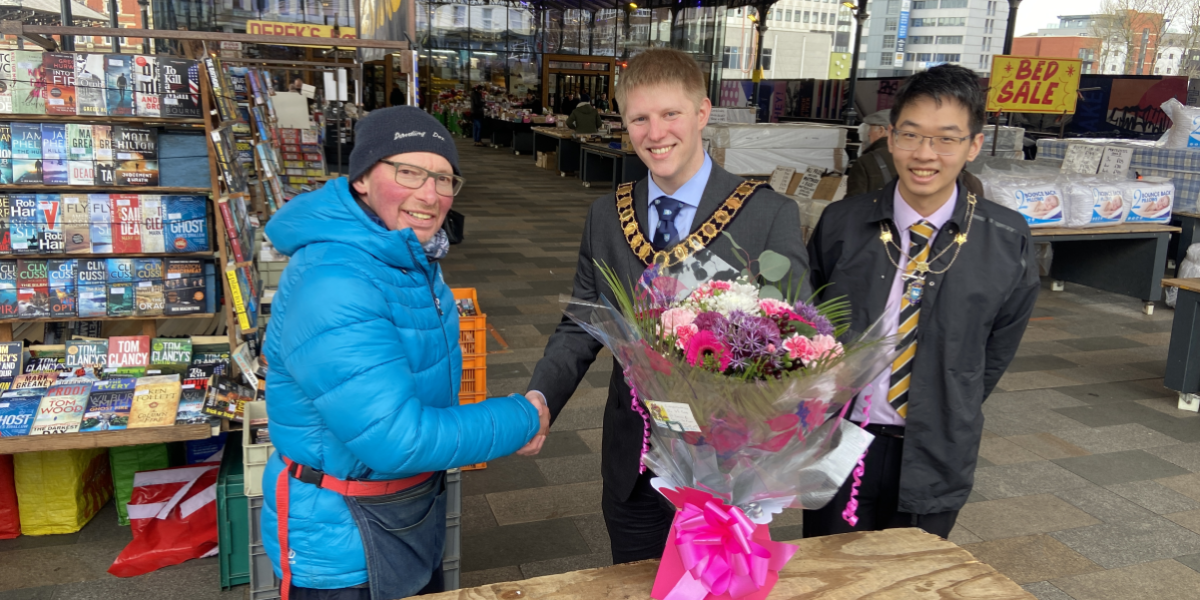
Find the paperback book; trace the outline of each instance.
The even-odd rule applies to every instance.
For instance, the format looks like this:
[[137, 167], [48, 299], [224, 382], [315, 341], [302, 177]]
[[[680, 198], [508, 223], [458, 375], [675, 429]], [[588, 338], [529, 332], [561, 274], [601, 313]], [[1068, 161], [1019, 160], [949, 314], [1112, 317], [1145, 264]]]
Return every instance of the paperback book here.
[[44, 95], [45, 86], [43, 78], [43, 64], [42, 51], [15, 50], [13, 54], [14, 71], [13, 76], [13, 114], [46, 114]]
[[129, 422], [129, 428], [168, 426], [174, 426], [181, 393], [181, 386], [179, 374], [141, 377], [137, 380]]
[[207, 390], [207, 386], [201, 386], [195, 383], [185, 383], [181, 387], [181, 395], [174, 425], [208, 424], [216, 424], [214, 419], [202, 411]]
[[162, 102], [162, 116], [182, 118], [198, 118], [203, 116], [199, 92], [199, 77], [198, 62], [177, 58], [159, 57], [159, 61], [164, 96]]
[[158, 195], [148, 195], [144, 194], [139, 196], [142, 222], [141, 239], [141, 253], [162, 253], [166, 252], [164, 244], [163, 209], [163, 197]]
[[11, 198], [6, 194], [0, 193], [0, 254], [7, 254], [12, 252], [10, 224], [12, 213]]
[[8, 260], [0, 260], [0, 319], [13, 319], [19, 316], [16, 269], [16, 260], [6, 259]]
[[161, 117], [161, 105], [162, 87], [157, 58], [152, 55], [138, 55], [133, 58], [132, 71], [136, 87], [135, 96], [135, 115], [143, 117]]
[[207, 287], [205, 272], [205, 262], [201, 259], [165, 259], [164, 264], [164, 274], [165, 316], [178, 316], [208, 312]]
[[86, 377], [100, 377], [107, 362], [108, 344], [107, 339], [93, 340], [76, 340], [65, 341], [66, 366], [75, 376]]
[[77, 274], [77, 282], [76, 286], [78, 299], [77, 303], [78, 317], [102, 317], [107, 316], [107, 276], [106, 261], [102, 259], [79, 259], [76, 270]]
[[36, 194], [37, 208], [35, 216], [37, 232], [37, 246], [39, 254], [56, 254], [63, 253], [64, 249], [63, 233], [61, 218], [61, 201], [58, 194]]
[[92, 53], [93, 54], [75, 54], [76, 113], [81, 116], [107, 116], [107, 105], [105, 91], [104, 57], [108, 55]]
[[97, 161], [111, 161], [115, 160], [113, 152], [112, 126], [106, 125], [95, 124], [91, 126], [92, 130], [92, 135], [94, 159]]
[[40, 123], [42, 148], [41, 157], [44, 159], [64, 159], [68, 158], [67, 151], [68, 144], [67, 143], [66, 124], [60, 123]]
[[167, 252], [191, 253], [209, 251], [210, 247], [209, 238], [207, 213], [208, 199], [203, 196], [164, 196], [163, 214], [164, 244]]
[[137, 380], [133, 378], [118, 377], [93, 382], [88, 401], [88, 407], [83, 417], [80, 431], [88, 432], [126, 429], [128, 425]]
[[68, 161], [64, 159], [42, 159], [42, 183], [46, 185], [69, 185]]
[[43, 75], [45, 83], [45, 111], [47, 115], [67, 115], [72, 116], [76, 114], [75, 82], [75, 55], [70, 53], [43, 53]]
[[64, 251], [69, 254], [88, 254], [92, 252], [92, 245], [90, 237], [90, 229], [88, 205], [88, 196], [84, 194], [63, 194], [61, 198], [62, 220], [62, 227], [64, 243]]
[[73, 186], [92, 185], [96, 184], [95, 161], [88, 160], [84, 161], [67, 160], [66, 162], [67, 178], [67, 184]]
[[112, 232], [113, 214], [109, 194], [88, 194], [88, 203], [89, 236], [91, 243], [91, 250], [93, 254], [109, 254], [113, 252], [113, 239]]
[[23, 365], [23, 360], [24, 354], [22, 342], [4, 342], [0, 344], [0, 391], [5, 391], [11, 388], [12, 383], [15, 377], [21, 374]]
[[165, 298], [163, 290], [163, 264], [161, 259], [140, 259], [133, 259], [136, 280], [135, 289], [134, 316], [144, 317], [151, 316], [162, 316], [165, 305]]
[[134, 116], [133, 86], [131, 69], [133, 56], [127, 55], [118, 55], [114, 54], [105, 56], [104, 62], [106, 89], [107, 112], [109, 116]]
[[91, 388], [91, 380], [80, 378], [72, 378], [59, 381], [47, 390], [40, 403], [29, 435], [42, 435], [78, 432], [86, 409]]
[[0, 397], [0, 437], [11, 437], [28, 435], [32, 427], [37, 410], [46, 391], [46, 388], [28, 388], [16, 390], [6, 390]]
[[37, 260], [17, 259], [17, 291], [19, 311], [18, 316], [22, 318], [46, 318], [51, 316], [50, 309], [47, 263], [45, 260]]
[[[0, 123], [0, 184], [10, 184], [14, 183], [13, 176], [12, 135], [10, 123]], [[3, 55], [4, 51], [0, 51], [0, 55]]]
[[76, 293], [75, 282], [76, 276], [75, 269], [76, 263], [75, 259], [52, 259], [47, 261], [47, 268], [51, 317], [76, 317]]
[[113, 245], [112, 252], [118, 254], [140, 253], [142, 249], [141, 244], [141, 213], [138, 194], [111, 194], [110, 199], [114, 225], [112, 237]]
[[[58, 382], [60, 371], [50, 370], [44, 371], [26, 372], [14, 378], [11, 389], [26, 389], [37, 388], [46, 389]], [[26, 364], [26, 369], [30, 366]]]
[[150, 365], [147, 371], [147, 375], [170, 374], [182, 375], [186, 373], [191, 361], [192, 353], [192, 342], [185, 338], [154, 338], [151, 342], [151, 354]]
[[136, 281], [133, 268], [133, 259], [110, 258], [105, 261], [107, 272], [107, 315], [111, 317], [127, 317], [133, 315], [135, 302], [134, 286]]
[[12, 99], [14, 72], [13, 53], [8, 50], [0, 50], [0, 114], [11, 114], [13, 111], [13, 103]]
[[115, 336], [109, 338], [107, 363], [104, 371], [107, 377], [120, 376], [140, 377], [144, 375], [149, 364], [150, 348], [150, 338], [146, 336]]
[[37, 196], [33, 194], [13, 194], [9, 196], [11, 203], [11, 215], [9, 226], [11, 237], [10, 241], [12, 250], [15, 254], [38, 254], [37, 203]]
[[95, 159], [93, 132], [93, 125], [87, 124], [67, 123], [66, 127], [67, 147], [67, 159], [74, 161], [91, 161]]

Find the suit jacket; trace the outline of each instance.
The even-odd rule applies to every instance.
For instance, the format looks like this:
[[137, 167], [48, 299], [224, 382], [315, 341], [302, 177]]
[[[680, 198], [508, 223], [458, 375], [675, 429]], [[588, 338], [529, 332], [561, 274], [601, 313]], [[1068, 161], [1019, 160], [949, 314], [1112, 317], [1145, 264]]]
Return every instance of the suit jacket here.
[[[614, 193], [595, 200], [589, 210], [580, 249], [573, 293], [576, 298], [595, 301], [602, 294], [615, 304], [615, 299], [596, 265], [604, 264], [615, 270], [621, 280], [636, 281], [646, 267], [630, 249], [622, 233]], [[803, 243], [799, 211], [796, 203], [764, 186], [752, 195], [725, 230], [754, 258], [768, 248], [792, 260], [792, 271], [799, 280], [808, 271], [807, 252]], [[630, 391], [623, 378], [621, 366], [614, 361], [603, 425], [602, 454], [602, 472], [606, 487], [623, 501], [629, 497], [638, 478], [643, 429], [642, 418], [632, 408]], [[529, 388], [544, 393], [555, 420], [574, 392], [601, 348], [602, 344], [565, 316], [549, 341], [544, 355], [535, 368]], [[696, 231], [744, 180], [714, 164], [692, 224], [692, 232]], [[648, 182], [644, 178], [634, 186], [634, 203], [637, 221], [647, 239], [652, 237], [647, 228]], [[740, 266], [728, 237], [720, 236], [708, 247], [731, 265]], [[811, 292], [806, 283], [801, 295], [806, 299]]]

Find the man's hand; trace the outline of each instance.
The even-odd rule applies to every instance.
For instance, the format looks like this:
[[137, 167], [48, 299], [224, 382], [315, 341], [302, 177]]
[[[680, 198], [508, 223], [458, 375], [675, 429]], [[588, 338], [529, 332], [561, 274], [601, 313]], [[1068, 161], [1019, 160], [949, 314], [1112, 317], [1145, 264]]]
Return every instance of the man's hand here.
[[531, 390], [525, 394], [526, 399], [536, 407], [539, 416], [540, 426], [539, 432], [524, 447], [517, 451], [517, 454], [523, 456], [533, 456], [539, 453], [545, 441], [549, 427], [550, 415], [547, 402], [544, 396], [539, 392]]

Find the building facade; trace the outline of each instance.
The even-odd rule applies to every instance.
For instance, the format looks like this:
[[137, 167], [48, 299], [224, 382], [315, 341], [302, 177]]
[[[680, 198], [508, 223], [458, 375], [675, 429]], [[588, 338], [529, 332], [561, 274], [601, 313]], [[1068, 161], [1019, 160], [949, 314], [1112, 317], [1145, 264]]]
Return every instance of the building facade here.
[[[764, 79], [828, 78], [834, 53], [849, 52], [851, 11], [842, 4], [828, 0], [779, 0], [766, 14], [767, 31], [764, 38], [762, 63]], [[723, 80], [750, 79], [757, 62], [757, 10], [748, 8], [729, 10], [726, 14], [721, 61], [722, 65], [721, 76]]]
[[1004, 38], [1008, 12], [1007, 0], [876, 0], [869, 3], [869, 18], [865, 23], [860, 47], [859, 74], [864, 77], [904, 76], [941, 64], [958, 64], [984, 75], [990, 72], [992, 55], [1003, 54]]

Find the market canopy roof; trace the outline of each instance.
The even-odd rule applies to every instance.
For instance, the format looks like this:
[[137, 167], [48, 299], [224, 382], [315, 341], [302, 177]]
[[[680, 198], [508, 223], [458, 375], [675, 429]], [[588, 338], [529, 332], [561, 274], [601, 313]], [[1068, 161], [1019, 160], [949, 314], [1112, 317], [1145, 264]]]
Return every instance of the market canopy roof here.
[[[0, 20], [24, 20], [31, 17], [44, 17], [52, 15], [57, 19], [60, 15], [61, 5], [58, 0], [0, 0]], [[109, 21], [108, 16], [77, 2], [72, 2], [71, 7], [73, 20], [98, 21], [104, 22]]]
[[[560, 10], [582, 9], [594, 12], [598, 10], [624, 8], [629, 6], [631, 0], [490, 0], [477, 0], [471, 4], [477, 4]], [[728, 8], [737, 8], [759, 4], [773, 4], [775, 0], [761, 0], [757, 3], [753, 0], [632, 0], [638, 9], [683, 8], [709, 7], [724, 6]], [[433, 5], [444, 4], [461, 4], [464, 0], [432, 0], [427, 3]]]

